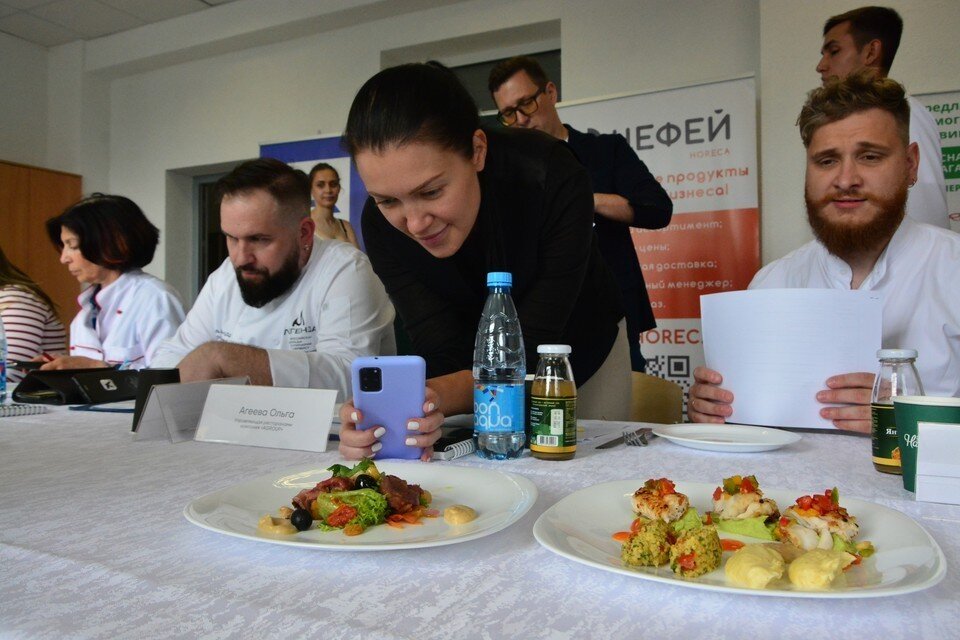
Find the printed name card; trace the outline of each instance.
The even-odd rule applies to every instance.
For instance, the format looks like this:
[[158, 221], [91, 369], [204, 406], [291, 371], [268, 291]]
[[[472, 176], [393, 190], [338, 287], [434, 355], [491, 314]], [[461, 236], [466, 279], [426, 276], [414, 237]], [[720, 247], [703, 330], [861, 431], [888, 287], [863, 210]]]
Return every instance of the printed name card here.
[[203, 441], [317, 452], [326, 451], [337, 392], [332, 390], [251, 386], [240, 387], [213, 385], [207, 397], [195, 437], [196, 441]]

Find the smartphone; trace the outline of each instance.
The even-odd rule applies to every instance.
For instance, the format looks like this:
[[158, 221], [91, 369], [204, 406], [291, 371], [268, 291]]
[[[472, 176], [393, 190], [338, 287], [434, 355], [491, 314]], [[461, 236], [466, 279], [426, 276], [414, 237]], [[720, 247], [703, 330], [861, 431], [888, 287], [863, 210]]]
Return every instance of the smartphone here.
[[406, 426], [410, 419], [422, 417], [425, 391], [425, 361], [420, 356], [376, 356], [356, 358], [352, 364], [352, 385], [354, 406], [362, 412], [363, 420], [356, 427], [362, 430], [383, 426], [387, 431], [380, 439], [383, 448], [376, 454], [378, 458], [418, 459], [422, 454], [423, 448], [405, 445], [405, 441], [410, 433]]

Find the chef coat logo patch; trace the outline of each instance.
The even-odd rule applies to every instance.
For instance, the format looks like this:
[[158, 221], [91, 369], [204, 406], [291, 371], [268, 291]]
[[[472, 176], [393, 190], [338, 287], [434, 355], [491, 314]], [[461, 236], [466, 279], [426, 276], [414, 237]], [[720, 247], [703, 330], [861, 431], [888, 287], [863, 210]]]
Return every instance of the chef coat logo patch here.
[[305, 318], [303, 310], [302, 309], [292, 321], [288, 327], [284, 329], [284, 339], [288, 349], [302, 351], [315, 351], [315, 339], [316, 327], [313, 325], [308, 325]]

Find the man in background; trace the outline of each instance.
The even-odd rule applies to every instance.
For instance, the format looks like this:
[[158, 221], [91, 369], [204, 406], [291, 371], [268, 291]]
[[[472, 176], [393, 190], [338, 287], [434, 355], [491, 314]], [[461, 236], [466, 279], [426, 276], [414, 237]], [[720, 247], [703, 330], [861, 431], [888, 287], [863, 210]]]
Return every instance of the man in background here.
[[584, 134], [562, 123], [556, 109], [558, 97], [556, 85], [550, 81], [537, 61], [529, 57], [519, 56], [498, 63], [489, 74], [488, 87], [499, 110], [498, 117], [504, 126], [536, 129], [567, 142], [590, 174], [594, 193], [595, 228], [601, 253], [617, 280], [623, 298], [633, 370], [643, 372], [646, 366], [639, 345], [640, 333], [657, 327], [629, 228], [658, 229], [668, 225], [672, 215], [672, 203], [664, 190], [620, 134]]
[[[867, 69], [881, 77], [887, 77], [898, 49], [904, 24], [895, 10], [884, 7], [869, 6], [852, 10], [829, 18], [824, 25], [821, 58], [816, 68], [824, 83], [831, 77], [844, 78], [851, 73]], [[915, 220], [950, 229], [939, 132], [935, 121], [923, 104], [911, 96], [907, 96], [910, 108], [910, 140], [918, 144], [920, 156], [917, 182], [911, 188], [906, 211]]]
[[395, 354], [394, 311], [366, 256], [347, 243], [316, 238], [310, 212], [310, 185], [306, 175], [277, 160], [265, 158], [244, 162], [216, 183], [221, 202], [221, 226], [230, 256], [207, 280], [194, 305], [175, 336], [160, 346], [153, 367], [179, 367], [182, 381], [249, 375], [253, 384], [336, 389], [341, 402], [351, 395], [350, 365], [357, 356]]
[[[919, 351], [917, 366], [926, 393], [936, 396], [960, 396], [960, 294], [956, 276], [960, 269], [960, 234], [913, 220], [904, 214], [908, 190], [918, 177], [918, 144], [909, 142], [910, 110], [903, 87], [894, 81], [861, 71], [842, 79], [834, 78], [810, 93], [798, 121], [807, 156], [805, 192], [808, 220], [817, 239], [763, 268], [752, 281], [749, 288], [792, 288], [857, 289], [876, 292], [883, 298], [882, 348], [911, 348]], [[873, 373], [845, 373], [829, 378], [816, 400], [827, 405], [819, 414], [840, 429], [869, 432]], [[691, 421], [720, 423], [733, 414], [733, 393], [720, 387], [721, 373], [699, 366], [694, 373], [696, 384], [691, 388], [688, 412]]]

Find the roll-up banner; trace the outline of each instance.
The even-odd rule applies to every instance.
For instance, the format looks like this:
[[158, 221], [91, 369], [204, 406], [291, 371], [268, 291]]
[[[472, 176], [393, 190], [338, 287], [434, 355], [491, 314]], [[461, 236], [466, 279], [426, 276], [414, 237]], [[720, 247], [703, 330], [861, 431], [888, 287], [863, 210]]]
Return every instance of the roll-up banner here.
[[951, 229], [960, 232], [960, 90], [951, 92], [937, 93], [914, 96], [929, 110], [935, 121], [939, 130], [942, 154], [942, 160], [946, 186], [947, 204]]
[[694, 86], [557, 105], [562, 120], [582, 132], [621, 133], [667, 192], [674, 204], [672, 224], [661, 230], [632, 229], [633, 239], [658, 326], [642, 335], [642, 351], [648, 361], [647, 372], [681, 384], [687, 393], [691, 384], [693, 368], [704, 363], [700, 329], [699, 295], [745, 289], [760, 266], [755, 84], [752, 76]]

